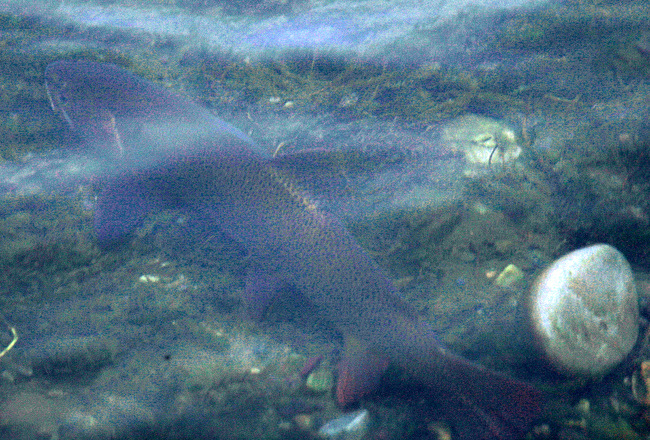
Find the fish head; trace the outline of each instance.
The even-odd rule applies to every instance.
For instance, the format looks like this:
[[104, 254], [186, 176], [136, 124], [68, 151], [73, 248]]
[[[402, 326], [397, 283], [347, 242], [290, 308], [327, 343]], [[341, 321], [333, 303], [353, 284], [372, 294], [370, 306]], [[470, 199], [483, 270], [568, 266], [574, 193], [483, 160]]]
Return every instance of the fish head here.
[[208, 110], [194, 103], [188, 98], [162, 86], [135, 75], [131, 72], [114, 64], [80, 60], [62, 60], [51, 63], [45, 70], [45, 83], [48, 96], [53, 109], [63, 117], [73, 131], [77, 132], [91, 148], [93, 153], [121, 168], [138, 169], [151, 168], [179, 157], [218, 153], [233, 155], [258, 155], [265, 157], [268, 153], [243, 132], [219, 119]]
[[48, 98], [54, 112], [60, 114], [72, 130], [79, 134], [94, 147], [100, 150], [103, 156], [120, 157], [124, 155], [124, 148], [117, 118], [120, 110], [114, 97], [120, 92], [120, 87], [116, 87], [110, 74], [116, 66], [108, 65], [103, 72], [98, 69], [99, 64], [85, 61], [58, 61], [48, 65], [45, 74], [45, 85]]

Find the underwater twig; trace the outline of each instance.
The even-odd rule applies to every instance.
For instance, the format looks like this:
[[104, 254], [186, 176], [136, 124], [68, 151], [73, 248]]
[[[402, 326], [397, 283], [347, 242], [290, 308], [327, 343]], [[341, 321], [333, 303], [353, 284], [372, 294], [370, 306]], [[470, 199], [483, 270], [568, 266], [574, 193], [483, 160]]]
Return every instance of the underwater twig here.
[[494, 147], [491, 152], [488, 159], [488, 166], [491, 166], [493, 157], [495, 152], [498, 150], [501, 152], [503, 159], [503, 152], [501, 149], [501, 144], [499, 140], [499, 135], [498, 137], [497, 133], [493, 133], [491, 137], [492, 138], [494, 139], [495, 143]]
[[12, 349], [18, 340], [18, 335], [16, 330], [15, 327], [11, 326], [12, 325], [7, 324], [12, 334], [12, 339], [8, 345], [0, 352], [0, 358], [1, 358], [8, 352]]
[[279, 143], [272, 155], [273, 158], [276, 158], [278, 155], [280, 151], [286, 144], [286, 143], [282, 141], [282, 142]]
[[499, 147], [498, 143], [497, 143], [492, 150], [489, 157], [488, 161], [488, 165], [491, 166], [492, 160], [492, 158], [495, 152]]
[[581, 96], [581, 94], [577, 94], [573, 99], [563, 98], [564, 97], [559, 97], [550, 93], [546, 93], [543, 97], [552, 101], [565, 104], [573, 105], [577, 104], [580, 100]]

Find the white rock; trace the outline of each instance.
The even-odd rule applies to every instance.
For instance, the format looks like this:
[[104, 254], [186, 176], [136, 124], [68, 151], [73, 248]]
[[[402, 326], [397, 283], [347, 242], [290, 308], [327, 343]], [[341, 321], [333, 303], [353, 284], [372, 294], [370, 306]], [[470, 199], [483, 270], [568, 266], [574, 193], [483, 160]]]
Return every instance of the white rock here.
[[604, 374], [623, 360], [634, 346], [638, 335], [639, 314], [637, 293], [631, 269], [624, 256], [610, 245], [598, 244], [569, 253], [557, 260], [538, 277], [531, 290], [530, 303], [530, 316], [536, 336], [545, 355], [558, 370], [573, 375], [597, 377]]
[[357, 411], [346, 414], [336, 419], [331, 420], [324, 424], [319, 430], [319, 434], [324, 437], [331, 440], [361, 440], [367, 432], [370, 420], [369, 411], [362, 409]]

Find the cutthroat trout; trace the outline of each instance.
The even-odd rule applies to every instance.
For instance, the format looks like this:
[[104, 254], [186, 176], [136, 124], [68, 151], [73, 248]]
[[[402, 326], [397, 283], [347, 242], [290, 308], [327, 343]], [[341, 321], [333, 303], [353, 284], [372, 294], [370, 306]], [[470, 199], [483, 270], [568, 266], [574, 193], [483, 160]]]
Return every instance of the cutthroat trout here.
[[441, 397], [451, 412], [463, 420], [457, 432], [462, 439], [515, 439], [522, 435], [539, 413], [542, 403], [541, 393], [530, 385], [485, 368], [452, 353], [442, 345], [429, 324], [407, 303], [399, 297], [394, 286], [338, 219], [320, 209], [317, 203], [298, 187], [244, 134], [189, 101], [114, 65], [80, 61], [60, 61], [47, 66], [46, 85], [54, 108], [62, 112], [65, 119], [94, 145], [104, 143], [110, 163], [118, 165], [98, 200], [95, 216], [95, 227], [100, 241], [109, 242], [128, 234], [150, 210], [171, 207], [187, 209], [200, 215], [247, 247], [255, 264], [247, 279], [246, 300], [261, 310], [284, 284], [295, 287], [344, 335], [347, 350], [340, 365], [336, 399], [344, 406], [356, 401], [375, 387], [388, 364], [397, 364], [415, 380]]

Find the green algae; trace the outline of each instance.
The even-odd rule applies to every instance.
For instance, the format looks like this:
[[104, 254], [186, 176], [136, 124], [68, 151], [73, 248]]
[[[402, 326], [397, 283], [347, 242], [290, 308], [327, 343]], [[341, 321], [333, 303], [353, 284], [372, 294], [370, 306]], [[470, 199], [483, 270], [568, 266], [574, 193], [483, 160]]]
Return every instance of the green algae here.
[[46, 297], [66, 297], [76, 293], [79, 283], [99, 270], [97, 259], [99, 252], [92, 238], [89, 213], [83, 211], [77, 201], [59, 196], [35, 196], [5, 199], [0, 220], [0, 229], [3, 239], [0, 245], [0, 266], [2, 270], [1, 296], [5, 302], [15, 301], [18, 294], [22, 297], [21, 301], [39, 301]]
[[628, 422], [622, 418], [613, 419], [602, 417], [594, 417], [589, 420], [588, 430], [593, 437], [592, 438], [600, 440], [637, 440], [643, 438], [640, 434], [634, 431]]
[[[379, 65], [361, 60], [348, 60], [312, 52], [282, 60], [264, 60], [244, 61], [215, 56], [202, 57], [188, 75], [189, 81], [198, 85], [202, 95], [212, 106], [230, 102], [236, 97], [240, 105], [248, 106], [253, 105], [283, 111], [329, 112], [338, 115], [355, 118], [375, 117], [384, 118], [397, 118], [407, 121], [418, 121], [426, 124], [462, 114], [471, 106], [482, 105], [493, 108], [521, 101], [492, 90], [481, 89], [479, 82], [472, 74], [459, 70], [433, 65], [412, 69], [389, 65]], [[237, 90], [236, 95], [229, 91]]]
[[444, 254], [440, 252], [440, 245], [462, 221], [464, 209], [461, 204], [455, 204], [435, 210], [426, 209], [406, 210], [398, 212], [381, 213], [347, 225], [359, 241], [383, 267], [388, 267], [391, 273], [399, 277], [411, 277], [423, 272], [436, 271], [444, 259]]

